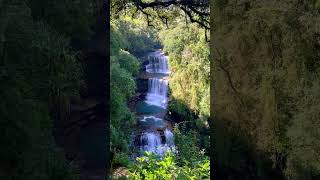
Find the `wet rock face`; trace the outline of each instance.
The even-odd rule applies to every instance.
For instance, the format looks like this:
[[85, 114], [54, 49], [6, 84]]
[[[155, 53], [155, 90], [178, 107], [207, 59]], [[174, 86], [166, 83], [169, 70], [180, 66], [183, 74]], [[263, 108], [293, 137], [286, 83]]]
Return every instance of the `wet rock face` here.
[[140, 146], [140, 142], [141, 136], [139, 133], [138, 135], [136, 135], [134, 139], [134, 144], [133, 142], [134, 146]]
[[166, 138], [164, 132], [164, 130], [158, 130], [159, 133], [161, 138], [161, 142], [162, 144], [166, 144]]
[[148, 79], [142, 79], [140, 78], [136, 80], [137, 86], [137, 91], [138, 93], [142, 93], [144, 94], [148, 92]]
[[145, 66], [149, 65], [149, 61], [145, 60], [146, 61], [142, 61], [144, 62], [142, 63], [144, 67], [143, 66], [143, 70], [146, 70], [146, 67]]

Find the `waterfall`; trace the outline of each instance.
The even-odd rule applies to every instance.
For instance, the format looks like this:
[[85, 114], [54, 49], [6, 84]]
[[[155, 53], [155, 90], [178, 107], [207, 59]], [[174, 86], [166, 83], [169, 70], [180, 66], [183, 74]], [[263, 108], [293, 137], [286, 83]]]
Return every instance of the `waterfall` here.
[[[141, 144], [140, 149], [141, 151], [145, 151], [152, 152], [161, 156], [163, 156], [167, 150], [174, 148], [173, 145], [173, 135], [171, 131], [169, 130], [167, 130], [167, 135], [169, 134], [168, 139], [169, 137], [170, 144], [167, 143], [163, 144], [161, 142], [161, 138], [159, 133], [157, 132], [144, 132], [141, 136]], [[166, 138], [167, 140], [167, 137]]]
[[141, 149], [142, 151], [146, 151], [156, 153], [160, 150], [158, 150], [161, 145], [161, 138], [159, 134], [154, 132], [146, 132], [142, 134], [141, 139]]
[[160, 54], [157, 54], [149, 56], [148, 55], [147, 59], [149, 63], [150, 64], [146, 65], [146, 71], [150, 73], [170, 73], [168, 65], [168, 57]]
[[[165, 115], [161, 115], [161, 113], [152, 115], [148, 114], [144, 114], [143, 118], [138, 121], [139, 125], [145, 131], [141, 133], [140, 140], [140, 150], [145, 151], [152, 152], [158, 155], [163, 156], [165, 152], [170, 149], [174, 149], [174, 140], [172, 131], [168, 128], [167, 123], [164, 119]], [[152, 77], [148, 79], [148, 91], [145, 100], [146, 104], [160, 107], [166, 110], [168, 102], [168, 82], [167, 78], [169, 73], [168, 57], [163, 55], [160, 50], [155, 52], [150, 54], [147, 58], [148, 63], [146, 66], [146, 71], [151, 74], [148, 74]]]
[[150, 78], [148, 81], [148, 91], [145, 102], [151, 105], [153, 105], [161, 107], [166, 108], [167, 102], [168, 85], [168, 81], [163, 79], [155, 78]]
[[169, 147], [170, 146], [174, 145], [173, 133], [168, 129], [166, 128], [164, 132], [165, 137], [166, 141], [166, 143]]
[[155, 78], [150, 78], [148, 81], [148, 92], [151, 93], [158, 94], [163, 96], [167, 96], [168, 81], [166, 80]]

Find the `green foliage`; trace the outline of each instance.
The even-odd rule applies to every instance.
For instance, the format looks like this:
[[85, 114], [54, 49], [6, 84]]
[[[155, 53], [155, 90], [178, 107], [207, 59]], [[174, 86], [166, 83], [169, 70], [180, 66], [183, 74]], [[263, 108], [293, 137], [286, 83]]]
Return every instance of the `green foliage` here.
[[[135, 19], [126, 15], [112, 14], [117, 20], [113, 19], [111, 23], [111, 95], [112, 99], [111, 103], [112, 133], [112, 146], [115, 156], [113, 163], [119, 165], [128, 166], [128, 163], [121, 158], [128, 155], [128, 148], [127, 144], [129, 135], [128, 130], [131, 124], [129, 119], [133, 119], [133, 115], [129, 113], [125, 103], [133, 95], [135, 88], [133, 77], [137, 74], [140, 65], [132, 54], [136, 56], [154, 49], [159, 45], [159, 40], [164, 46], [164, 51], [169, 54], [172, 73], [170, 79], [170, 86], [172, 94], [172, 100], [169, 105], [169, 110], [181, 117], [181, 119], [188, 120], [195, 122], [197, 114], [202, 121], [206, 121], [209, 115], [209, 51], [205, 36], [204, 30], [195, 25], [185, 26], [183, 19], [174, 20], [175, 27], [165, 29], [163, 25], [158, 27], [158, 29], [147, 28], [147, 23], [142, 15]], [[135, 179], [170, 179], [174, 178], [183, 179], [209, 179], [209, 163], [207, 158], [198, 146], [204, 142], [199, 142], [200, 133], [193, 131], [187, 134], [185, 129], [182, 133], [178, 128], [176, 131], [177, 135], [175, 139], [179, 153], [176, 155], [168, 154], [162, 159], [151, 154], [148, 154], [147, 161], [142, 157], [130, 167], [130, 178]], [[120, 3], [112, 1], [113, 8], [117, 8]], [[197, 122], [199, 129], [204, 128], [205, 125]], [[180, 94], [181, 90], [188, 92]], [[129, 7], [128, 11], [133, 11]], [[192, 111], [197, 111], [195, 115]], [[192, 102], [188, 101], [192, 98]]]
[[171, 99], [170, 103], [169, 104], [168, 110], [174, 115], [175, 112], [177, 115], [177, 116], [182, 117], [180, 118], [186, 121], [190, 121], [194, 119], [194, 115], [189, 109], [187, 105], [180, 101], [175, 99]]
[[133, 95], [134, 91], [135, 93], [136, 85], [134, 79], [133, 80], [132, 76], [127, 70], [120, 67], [119, 63], [115, 62], [116, 60], [116, 58], [111, 58], [111, 71], [110, 69], [112, 79], [110, 87], [113, 89], [115, 89], [123, 94], [125, 98], [128, 98]]
[[320, 98], [319, 89], [319, 83], [316, 81], [312, 87], [303, 89], [305, 94], [298, 102], [298, 110], [293, 119], [292, 120], [292, 125], [288, 129], [287, 134], [290, 141], [291, 146], [291, 150], [289, 152], [288, 163], [288, 167], [286, 171], [287, 176], [293, 179], [312, 179], [320, 175], [320, 163], [315, 160], [320, 158], [318, 153], [319, 151], [319, 131], [320, 125], [318, 121], [320, 116], [319, 112], [320, 108], [318, 100]]
[[204, 151], [199, 148], [199, 134], [195, 131], [193, 130], [185, 132], [186, 127], [183, 127], [184, 130], [182, 132], [179, 128], [179, 126], [175, 126], [174, 131], [174, 140], [177, 151], [178, 151], [177, 156], [178, 162], [181, 162], [181, 164], [188, 164], [192, 167], [195, 162], [201, 161], [206, 159], [208, 158], [204, 155]]
[[[212, 40], [214, 76], [213, 80], [214, 84], [213, 92], [215, 98], [211, 101], [214, 108], [216, 129], [216, 142], [217, 163], [224, 169], [231, 169], [245, 175], [244, 179], [270, 178], [270, 173], [276, 173], [279, 178], [284, 175], [286, 179], [317, 179], [319, 174], [319, 162], [315, 162], [316, 157], [313, 153], [317, 148], [316, 141], [317, 133], [312, 132], [311, 127], [318, 128], [318, 123], [313, 119], [318, 119], [317, 110], [319, 104], [311, 101], [318, 96], [316, 92], [319, 76], [319, 42], [316, 42], [319, 37], [319, 11], [315, 6], [315, 1], [261, 1], [257, 2], [229, 0], [220, 7], [214, 7], [211, 15], [215, 26], [220, 27], [212, 32]], [[313, 161], [308, 155], [313, 154]], [[237, 162], [243, 162], [241, 166]]]
[[[130, 27], [130, 22], [126, 21], [127, 22], [121, 21], [119, 25], [115, 22], [111, 24], [111, 42], [110, 47], [111, 51], [110, 64], [111, 82], [110, 80], [111, 102], [111, 148], [113, 153], [115, 154], [113, 160], [113, 165], [128, 166], [128, 158], [129, 148], [128, 148], [130, 133], [129, 129], [131, 128], [135, 121], [135, 115], [131, 112], [127, 106], [127, 101], [135, 94], [136, 88], [136, 83], [133, 77], [138, 74], [140, 67], [140, 62], [135, 56], [130, 53], [133, 49], [128, 47], [128, 43], [132, 37], [138, 37], [130, 29], [126, 29], [132, 34], [123, 35], [124, 31], [120, 30], [122, 26]], [[125, 49], [130, 51], [123, 50]]]
[[210, 29], [209, 13], [208, 13], [210, 1], [206, 0], [201, 1], [195, 0], [168, 1], [160, 2], [156, 0], [140, 0], [142, 1], [129, 0], [125, 1], [111, 0], [111, 15], [118, 18], [118, 17], [124, 14], [131, 17], [136, 18], [143, 19], [148, 25], [160, 30], [168, 27], [176, 25], [176, 20], [180, 19], [182, 23], [188, 22], [189, 23], [196, 23], [203, 28]]
[[128, 157], [128, 154], [127, 153], [119, 152], [120, 153], [115, 153], [115, 156], [113, 160], [113, 164], [118, 165], [126, 166], [126, 167], [130, 165], [131, 163], [131, 162]]
[[177, 19], [175, 27], [161, 30], [159, 33], [159, 38], [164, 46], [164, 51], [168, 53], [170, 66], [171, 70], [169, 88], [170, 86], [170, 101], [168, 110], [169, 110], [175, 120], [182, 121], [187, 124], [181, 132], [177, 127], [175, 141], [179, 151], [178, 158], [185, 160], [191, 158], [189, 162], [205, 157], [200, 151], [199, 147], [204, 148], [208, 148], [209, 141], [207, 132], [205, 132], [208, 127], [208, 118], [210, 115], [210, 105], [209, 101], [210, 93], [209, 82], [210, 72], [209, 49], [204, 30], [193, 24], [185, 25], [183, 21]]
[[[209, 50], [207, 42], [205, 40], [205, 35], [202, 29], [193, 24], [189, 25], [186, 25], [179, 23], [176, 27], [161, 31], [159, 35], [160, 39], [164, 46], [164, 51], [169, 54], [169, 60], [172, 73], [170, 76], [170, 87], [172, 98], [180, 101], [188, 106], [188, 108], [202, 116], [209, 116], [209, 83], [210, 71]], [[180, 103], [175, 103], [176, 110], [183, 113]]]
[[121, 67], [121, 68], [125, 69], [129, 72], [134, 76], [138, 74], [140, 68], [140, 64], [137, 58], [129, 53], [129, 52], [122, 50], [120, 50], [119, 57], [119, 63]]
[[[35, 88], [32, 83], [31, 85], [33, 79], [28, 76], [24, 76], [26, 79], [16, 76], [11, 77], [4, 74], [1, 75], [1, 88], [7, 91], [1, 91], [0, 96], [3, 101], [0, 103], [1, 125], [1, 146], [5, 148], [1, 148], [1, 156], [2, 162], [0, 175], [2, 179], [37, 179], [41, 178], [48, 179], [76, 179], [77, 177], [70, 166], [66, 163], [63, 155], [54, 144], [52, 134], [52, 125], [48, 110], [48, 103], [39, 96], [37, 91], [29, 91]], [[13, 67], [8, 65], [6, 68], [4, 72], [10, 73]], [[25, 51], [25, 55], [27, 55], [29, 51]], [[16, 71], [17, 75], [22, 72]]]
[[146, 155], [141, 157], [137, 157], [137, 162], [130, 168], [129, 179], [141, 180], [142, 179], [148, 179], [153, 180], [158, 179], [162, 179], [166, 180], [175, 179], [187, 180], [210, 179], [210, 162], [207, 160], [196, 162], [191, 167], [187, 165], [182, 166], [178, 166], [176, 160], [176, 156], [172, 153], [168, 152], [165, 156], [161, 158], [151, 153], [146, 153]]
[[[158, 44], [156, 37], [156, 30], [151, 28], [148, 28], [144, 22], [138, 18], [139, 19], [133, 19], [129, 17], [123, 16], [122, 15], [120, 19], [114, 20], [111, 21], [111, 25], [114, 29], [110, 32], [116, 35], [113, 38], [111, 35], [111, 43], [115, 43], [116, 46], [133, 54], [137, 56], [149, 51], [153, 50]], [[111, 47], [111, 52], [113, 52], [113, 50]]]
[[117, 26], [111, 24], [110, 34], [113, 36], [110, 36], [110, 51], [111, 55], [118, 55], [121, 49], [126, 47], [125, 43], [126, 44], [125, 40], [122, 35]]
[[[56, 33], [51, 31], [47, 26], [40, 24], [39, 29], [34, 31], [35, 37], [33, 38], [31, 50], [33, 54], [32, 62], [27, 62], [30, 69], [29, 70], [35, 73], [28, 73], [24, 74], [24, 77], [30, 79], [30, 83], [35, 87], [31, 90], [36, 93], [38, 97], [42, 98], [43, 101], [48, 102], [49, 108], [54, 113], [58, 115], [63, 114], [67, 111], [62, 109], [67, 107], [70, 96], [79, 96], [78, 92], [80, 87], [83, 82], [81, 80], [82, 76], [82, 72], [76, 52], [73, 52], [68, 46], [68, 41]], [[44, 78], [38, 78], [40, 77], [46, 77]]]
[[46, 1], [36, 0], [27, 0], [30, 5], [32, 13], [32, 17], [37, 20], [41, 20], [45, 19], [50, 26], [55, 28], [58, 32], [74, 38], [86, 40], [91, 33], [90, 27], [93, 23], [95, 21], [94, 16], [94, 9], [96, 8], [96, 4], [91, 1], [85, 0], [78, 0], [76, 1], [66, 0]]
[[132, 96], [135, 91], [136, 86], [134, 81], [132, 75], [124, 69], [120, 68], [119, 64], [113, 61], [111, 64], [111, 85], [110, 89], [111, 93], [111, 149], [117, 149], [121, 151], [127, 152], [128, 150], [127, 146], [129, 141], [128, 136], [129, 138], [129, 133], [128, 129], [134, 122], [133, 114], [131, 113], [126, 104], [128, 98]]
[[[66, 162], [63, 152], [56, 147], [53, 135], [53, 122], [62, 119], [69, 109], [70, 98], [79, 95], [79, 89], [82, 84], [82, 72], [80, 64], [81, 56], [70, 48], [69, 37], [74, 38], [78, 37], [87, 38], [91, 22], [89, 13], [81, 10], [90, 8], [85, 4], [90, 1], [58, 1], [54, 2], [34, 1], [1, 1], [0, 55], [0, 86], [2, 90], [0, 96], [2, 100], [0, 104], [1, 142], [1, 162], [0, 179], [75, 179], [79, 179], [77, 172]], [[77, 13], [69, 11], [73, 8]]]

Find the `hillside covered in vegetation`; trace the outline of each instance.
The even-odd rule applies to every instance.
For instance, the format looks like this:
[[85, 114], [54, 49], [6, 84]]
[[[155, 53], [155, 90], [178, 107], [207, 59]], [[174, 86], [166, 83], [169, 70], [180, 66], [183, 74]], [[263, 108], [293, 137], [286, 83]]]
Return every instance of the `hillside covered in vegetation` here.
[[211, 17], [214, 28], [211, 32], [212, 68], [212, 113], [213, 118], [211, 122], [214, 127], [215, 145], [218, 179], [240, 179], [283, 179], [319, 179], [320, 175], [319, 150], [319, 93], [320, 23], [320, 7], [319, 1], [298, 1], [293, 0], [275, 1], [254, 1], [216, 0], [211, 7]]
[[[95, 48], [87, 48], [94, 36], [98, 36], [99, 32], [104, 31], [105, 27], [99, 20], [103, 14], [98, 14], [102, 8], [102, 3], [93, 3], [87, 0], [73, 1], [66, 1], [62, 0], [54, 1], [30, 0], [24, 1], [11, 0], [0, 2], [0, 78], [1, 84], [0, 99], [0, 120], [1, 126], [0, 133], [1, 151], [0, 179], [57, 179], [77, 179], [86, 177], [85, 172], [91, 172], [88, 168], [84, 169], [78, 158], [70, 159], [62, 141], [70, 136], [61, 133], [64, 129], [60, 125], [70, 121], [71, 116], [77, 103], [87, 98], [102, 96], [104, 82], [98, 80], [100, 66], [92, 66], [97, 74], [90, 73], [88, 59], [94, 62], [96, 58], [89, 58], [90, 54], [99, 54]], [[106, 49], [106, 46], [98, 46], [99, 41], [92, 43], [102, 49]], [[99, 157], [106, 164], [106, 155]], [[100, 38], [102, 42], [105, 37], [104, 32]], [[108, 149], [101, 149], [105, 155]], [[107, 147], [107, 143], [103, 141], [103, 146]], [[106, 58], [106, 52], [101, 54]], [[91, 79], [96, 79], [94, 83]], [[104, 127], [105, 135], [107, 131]], [[106, 175], [105, 170], [102, 174]], [[70, 155], [76, 152], [72, 151]]]

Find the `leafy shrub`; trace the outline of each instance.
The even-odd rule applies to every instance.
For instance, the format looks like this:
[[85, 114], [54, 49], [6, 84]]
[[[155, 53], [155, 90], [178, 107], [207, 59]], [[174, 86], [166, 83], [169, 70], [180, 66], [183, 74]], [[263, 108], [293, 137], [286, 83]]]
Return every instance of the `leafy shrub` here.
[[199, 148], [198, 145], [199, 134], [197, 132], [192, 130], [187, 132], [181, 132], [178, 127], [177, 125], [174, 129], [175, 139], [175, 144], [178, 151], [177, 158], [178, 160], [179, 158], [179, 162], [187, 162], [192, 164], [194, 162], [200, 161], [206, 159], [206, 156], [204, 156], [204, 151]]
[[115, 153], [115, 156], [113, 158], [113, 164], [116, 165], [129, 166], [130, 162], [131, 163], [128, 157], [128, 154], [127, 153], [119, 152], [120, 153]]
[[171, 152], [166, 153], [164, 157], [160, 157], [152, 153], [146, 152], [145, 156], [139, 157], [137, 158], [137, 162], [130, 168], [129, 175], [129, 179], [139, 180], [144, 179], [153, 180], [158, 179], [169, 180], [174, 179], [187, 180], [191, 180], [210, 179], [210, 164], [209, 160], [205, 160], [196, 162], [194, 162], [194, 166], [191, 166], [187, 163], [182, 166], [178, 166], [176, 160], [177, 160], [176, 155]]
[[119, 59], [120, 67], [125, 69], [133, 75], [137, 75], [139, 71], [140, 63], [138, 59], [127, 51], [121, 50], [120, 49], [119, 55]]

